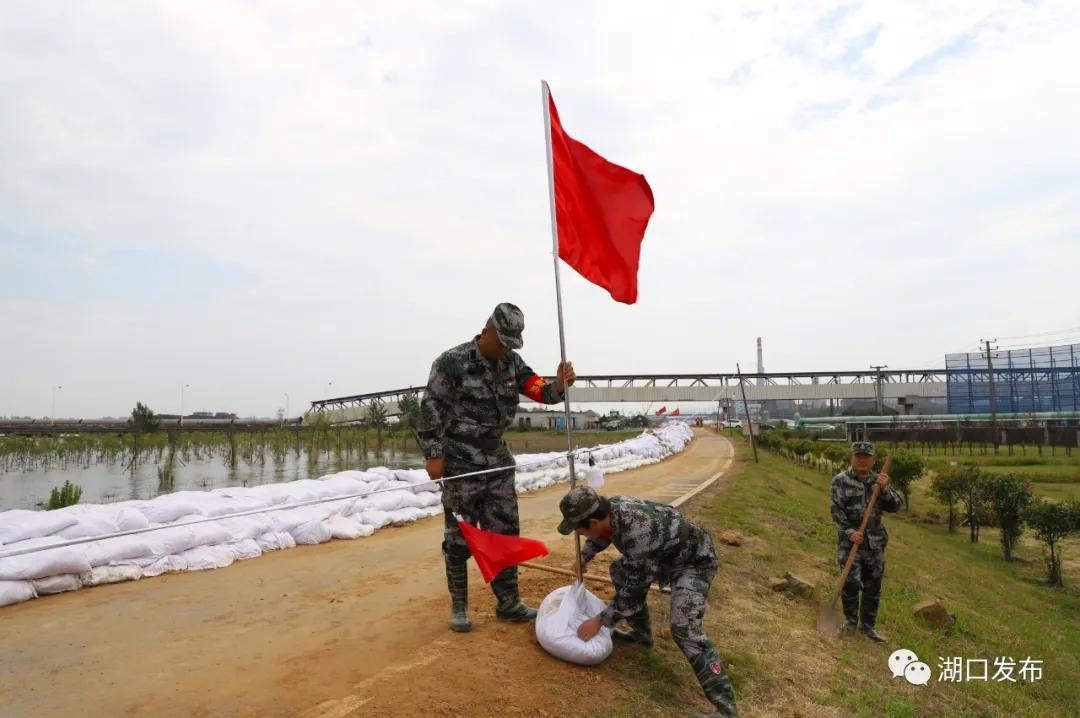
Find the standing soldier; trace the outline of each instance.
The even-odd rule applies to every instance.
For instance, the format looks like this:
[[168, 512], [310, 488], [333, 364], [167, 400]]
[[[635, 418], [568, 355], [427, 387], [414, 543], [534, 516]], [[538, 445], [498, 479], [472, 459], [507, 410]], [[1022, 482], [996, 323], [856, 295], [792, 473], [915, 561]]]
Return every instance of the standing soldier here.
[[[523, 312], [513, 304], [500, 302], [478, 336], [441, 354], [434, 362], [421, 406], [422, 421], [419, 434], [429, 476], [434, 480], [498, 467], [506, 470], [442, 483], [445, 522], [443, 549], [452, 608], [450, 628], [458, 633], [472, 630], [467, 608], [467, 559], [471, 556], [453, 513], [457, 513], [486, 530], [515, 536], [520, 533], [515, 478], [515, 460], [501, 436], [515, 418], [519, 392], [539, 403], [554, 404], [564, 399], [565, 387], [574, 383], [575, 375], [571, 362], [559, 363], [555, 383], [536, 375], [514, 350], [522, 348]], [[537, 611], [520, 601], [516, 566], [503, 570], [490, 582], [497, 601], [496, 617], [510, 621], [534, 620]]]
[[[578, 486], [564, 496], [559, 505], [563, 518], [557, 529], [565, 535], [575, 532], [588, 538], [581, 556], [583, 565], [612, 543], [623, 555], [611, 563], [610, 574], [616, 593], [610, 604], [598, 615], [582, 623], [578, 630], [579, 639], [591, 640], [603, 625], [614, 630], [615, 638], [651, 647], [653, 641], [649, 611], [646, 601], [650, 584], [656, 579], [663, 586], [671, 586], [671, 635], [690, 662], [707, 698], [717, 710], [706, 718], [737, 718], [733, 685], [715, 648], [702, 627], [709, 592], [718, 564], [710, 534], [670, 506], [627, 496], [601, 497], [589, 487]], [[613, 629], [621, 618], [627, 621], [630, 631]]]
[[[837, 558], [842, 569], [853, 544], [859, 547], [842, 591], [842, 601], [845, 618], [844, 629], [850, 631], [857, 627], [874, 642], [881, 643], [887, 641], [875, 629], [885, 565], [885, 551], [888, 535], [881, 519], [881, 512], [896, 512], [902, 504], [901, 496], [888, 485], [888, 476], [874, 472], [875, 448], [871, 442], [859, 441], [852, 444], [851, 467], [833, 478], [830, 490], [832, 517], [838, 533]], [[875, 483], [880, 487], [880, 492], [864, 535], [859, 529]]]

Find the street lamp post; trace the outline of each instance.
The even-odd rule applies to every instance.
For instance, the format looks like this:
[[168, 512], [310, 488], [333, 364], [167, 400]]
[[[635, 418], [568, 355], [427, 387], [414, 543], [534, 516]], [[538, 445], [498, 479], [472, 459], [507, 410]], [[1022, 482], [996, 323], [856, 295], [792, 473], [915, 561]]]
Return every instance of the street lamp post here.
[[288, 423], [289, 415], [289, 396], [287, 392], [284, 393], [285, 399], [285, 414], [284, 418], [286, 423]]
[[50, 416], [51, 425], [55, 425], [55, 420], [56, 392], [57, 390], [61, 390], [64, 388], [60, 385], [54, 385], [52, 388], [52, 402]]

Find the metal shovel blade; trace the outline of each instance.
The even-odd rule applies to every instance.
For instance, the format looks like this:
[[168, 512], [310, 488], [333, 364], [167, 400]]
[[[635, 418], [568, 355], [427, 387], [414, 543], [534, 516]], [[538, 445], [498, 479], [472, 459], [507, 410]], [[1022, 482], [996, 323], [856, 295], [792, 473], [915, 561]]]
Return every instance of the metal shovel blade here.
[[817, 621], [817, 628], [820, 634], [830, 637], [837, 637], [840, 635], [843, 622], [843, 617], [837, 605], [834, 601], [833, 603], [822, 607]]

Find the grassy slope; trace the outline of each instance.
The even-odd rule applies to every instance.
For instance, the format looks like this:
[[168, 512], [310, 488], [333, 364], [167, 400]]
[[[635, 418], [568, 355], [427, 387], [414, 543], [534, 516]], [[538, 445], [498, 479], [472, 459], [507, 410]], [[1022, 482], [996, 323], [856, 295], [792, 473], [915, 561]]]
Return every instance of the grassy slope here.
[[[1029, 540], [1022, 543], [1017, 563], [1002, 561], [995, 531], [985, 531], [981, 544], [971, 545], [964, 534], [949, 535], [943, 526], [909, 522], [897, 516], [887, 520], [891, 536], [879, 629], [891, 639], [886, 648], [857, 637], [825, 640], [813, 629], [819, 603], [826, 601], [839, 572], [835, 564], [835, 534], [828, 517], [827, 490], [830, 478], [763, 452], [759, 466], [746, 461], [748, 450], [740, 446], [740, 466], [727, 491], [698, 499], [687, 510], [715, 532], [734, 527], [749, 537], [740, 548], [721, 546], [721, 570], [714, 584], [706, 628], [720, 648], [735, 681], [744, 716], [1080, 716], [1080, 540], [1066, 544], [1066, 590], [1054, 590], [1040, 584], [1043, 568], [1039, 547]], [[653, 656], [642, 652], [635, 659], [644, 679], [626, 685], [631, 691], [621, 713], [628, 715], [653, 714], [666, 705], [677, 715], [688, 700], [700, 705], [693, 676], [671, 641], [660, 641]], [[940, 656], [1036, 658], [1044, 660], [1044, 679], [1033, 684], [981, 683], [937, 684]], [[899, 646], [913, 650], [932, 667], [935, 681], [923, 688], [891, 677], [885, 662], [890, 652]], [[925, 599], [939, 599], [958, 617], [958, 628], [947, 632], [928, 629], [912, 615], [911, 606]], [[818, 585], [816, 600], [801, 600], [770, 592], [765, 580], [788, 570]], [[664, 626], [668, 610], [653, 599], [655, 625]]]

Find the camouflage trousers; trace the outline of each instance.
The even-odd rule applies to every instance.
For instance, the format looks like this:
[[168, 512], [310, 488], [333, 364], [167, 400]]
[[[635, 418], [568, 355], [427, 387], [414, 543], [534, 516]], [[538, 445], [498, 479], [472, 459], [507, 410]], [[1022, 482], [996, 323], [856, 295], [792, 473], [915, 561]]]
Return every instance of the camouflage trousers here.
[[[881, 590], [885, 567], [885, 548], [874, 549], [861, 547], [855, 555], [850, 572], [842, 590], [842, 600], [845, 618], [849, 622], [871, 628], [875, 626], [881, 594]], [[845, 541], [838, 546], [837, 557], [841, 570], [846, 563], [851, 545]]]
[[[455, 512], [482, 529], [497, 533], [516, 536], [520, 534], [518, 507], [515, 485], [516, 466], [511, 462], [506, 470], [473, 478], [447, 481], [442, 484], [442, 501], [444, 508], [444, 535], [442, 549], [447, 565], [464, 565], [471, 554], [454, 516]], [[491, 582], [492, 588], [500, 602], [515, 603], [518, 597], [517, 567], [513, 566], [499, 573]], [[489, 466], [478, 466], [446, 460], [445, 476], [454, 476], [493, 467]]]
[[[471, 555], [453, 514], [459, 513], [467, 520], [485, 530], [507, 535], [520, 535], [514, 464], [510, 463], [507, 470], [481, 476], [443, 482], [441, 489], [445, 524], [442, 548], [445, 556], [456, 561], [465, 561]], [[447, 460], [445, 464], [445, 476], [449, 477], [495, 467], [491, 466], [478, 466]]]
[[[707, 606], [707, 601], [716, 568], [714, 564], [701, 567], [688, 567], [671, 574], [671, 636], [692, 666], [706, 697], [717, 710], [717, 714], [729, 718], [738, 718], [733, 686], [715, 646], [703, 631], [703, 621]], [[651, 634], [648, 605], [643, 604], [638, 612], [626, 620], [631, 627]], [[620, 558], [611, 563], [610, 576], [616, 589], [625, 584], [626, 575]]]

